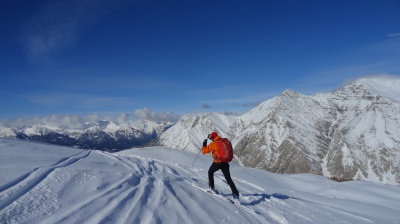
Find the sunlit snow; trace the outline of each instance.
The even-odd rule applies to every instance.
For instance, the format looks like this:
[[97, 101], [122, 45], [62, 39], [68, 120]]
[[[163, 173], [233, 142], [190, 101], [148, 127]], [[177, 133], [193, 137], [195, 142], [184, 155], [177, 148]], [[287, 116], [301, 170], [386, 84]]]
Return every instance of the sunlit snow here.
[[0, 223], [174, 223], [337, 223], [400, 223], [400, 188], [371, 182], [355, 181], [338, 183], [320, 176], [310, 174], [282, 175], [254, 169], [246, 168], [231, 163], [231, 175], [241, 194], [241, 205], [234, 205], [223, 198], [231, 197], [229, 188], [220, 172], [216, 173], [216, 186], [222, 196], [218, 197], [205, 192], [207, 185], [207, 171], [211, 163], [211, 158], [207, 155], [200, 155], [192, 167], [197, 154], [169, 148], [161, 147], [128, 150], [113, 154], [100, 151], [78, 149], [13, 140], [0, 139]]

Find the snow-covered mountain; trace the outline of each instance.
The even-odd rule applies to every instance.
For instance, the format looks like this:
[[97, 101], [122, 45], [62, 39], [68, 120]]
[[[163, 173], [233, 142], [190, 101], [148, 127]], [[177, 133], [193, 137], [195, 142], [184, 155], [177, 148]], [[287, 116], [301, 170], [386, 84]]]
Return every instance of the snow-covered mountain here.
[[208, 185], [207, 171], [212, 159], [201, 154], [193, 167], [192, 162], [197, 154], [163, 147], [156, 147], [126, 150], [116, 153], [110, 153], [97, 150], [86, 150], [14, 140], [0, 139], [0, 223], [14, 224], [59, 223], [107, 223], [111, 224], [140, 223], [159, 223], [172, 224], [205, 223], [211, 224], [224, 223], [236, 224], [247, 223], [305, 223], [309, 224], [364, 223], [397, 223], [400, 219], [400, 188], [376, 183], [359, 181], [336, 182], [318, 175], [308, 174], [282, 175], [232, 164], [231, 169], [232, 178], [240, 192], [241, 205], [233, 205], [224, 198], [231, 198], [231, 192], [221, 172], [215, 173], [215, 184], [221, 195], [215, 196], [204, 191]]
[[157, 138], [168, 128], [173, 124], [171, 123], [158, 123], [146, 120], [131, 121], [121, 124], [117, 124], [113, 122], [104, 120], [94, 123], [87, 123], [85, 129], [72, 129], [68, 130], [48, 125], [40, 124], [0, 130], [0, 137], [24, 139], [66, 146], [72, 146], [84, 149], [88, 149], [111, 150], [115, 151], [135, 147], [142, 146]]
[[162, 134], [159, 139], [159, 143], [162, 145], [167, 145], [168, 147], [182, 149], [186, 151], [198, 152], [200, 148], [205, 137], [206, 137], [214, 130], [224, 136], [230, 136], [230, 126], [234, 124], [235, 118], [234, 116], [229, 116], [216, 113], [210, 113], [208, 114], [198, 114], [186, 115], [181, 118], [175, 125], [170, 128], [166, 134]]
[[202, 141], [210, 131], [217, 130], [224, 136], [231, 138], [235, 151], [236, 161], [246, 166], [259, 168], [278, 173], [312, 173], [342, 179], [358, 179], [400, 185], [400, 79], [381, 77], [371, 77], [357, 80], [339, 89], [332, 92], [308, 96], [287, 90], [278, 96], [264, 102], [243, 115], [235, 117], [216, 114], [197, 114], [184, 117], [173, 127], [160, 136], [160, 143], [165, 146], [184, 149], [190, 151], [198, 151]]

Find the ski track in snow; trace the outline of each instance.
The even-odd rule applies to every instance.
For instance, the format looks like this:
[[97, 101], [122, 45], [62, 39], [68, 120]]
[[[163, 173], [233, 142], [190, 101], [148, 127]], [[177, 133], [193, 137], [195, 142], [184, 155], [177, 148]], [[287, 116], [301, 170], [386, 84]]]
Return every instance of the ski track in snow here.
[[[221, 195], [215, 196], [206, 192], [208, 184], [207, 170], [211, 162], [209, 157], [201, 157], [195, 166], [188, 165], [196, 155], [184, 152], [175, 160], [159, 157], [151, 158], [151, 152], [160, 153], [168, 149], [140, 150], [119, 154], [114, 154], [97, 151], [83, 151], [67, 157], [62, 157], [54, 164], [34, 167], [31, 172], [26, 173], [0, 186], [0, 223], [142, 223], [277, 223], [281, 224], [292, 223], [377, 223], [381, 218], [372, 218], [364, 213], [344, 207], [340, 207], [343, 199], [315, 194], [311, 191], [301, 191], [282, 188], [276, 186], [288, 184], [296, 185], [302, 178], [281, 175], [282, 184], [266, 178], [265, 183], [272, 181], [271, 185], [264, 184], [263, 179], [271, 176], [247, 175], [249, 171], [232, 164], [231, 170], [233, 179], [240, 192], [241, 205], [231, 204], [226, 198], [231, 197], [231, 192], [221, 172], [215, 173], [215, 184]], [[394, 209], [388, 213], [393, 219], [400, 218]], [[137, 154], [150, 152], [147, 157]], [[329, 204], [328, 200], [341, 203]], [[262, 174], [269, 173], [258, 171]]]
[[43, 182], [46, 178], [48, 176], [56, 169], [69, 166], [88, 156], [90, 152], [83, 151], [75, 155], [68, 158], [64, 158], [55, 164], [48, 167], [40, 167], [35, 169], [29, 173], [22, 176], [0, 188], [1, 191], [0, 196], [0, 211], [21, 197], [28, 193], [38, 185]]

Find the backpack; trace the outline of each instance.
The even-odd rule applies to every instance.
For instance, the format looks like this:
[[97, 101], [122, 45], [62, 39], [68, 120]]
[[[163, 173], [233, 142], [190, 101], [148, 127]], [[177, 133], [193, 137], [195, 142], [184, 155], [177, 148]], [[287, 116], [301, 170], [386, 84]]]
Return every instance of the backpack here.
[[217, 143], [219, 155], [218, 159], [222, 162], [231, 162], [233, 158], [233, 150], [231, 142], [226, 138], [222, 138], [214, 142], [216, 142]]

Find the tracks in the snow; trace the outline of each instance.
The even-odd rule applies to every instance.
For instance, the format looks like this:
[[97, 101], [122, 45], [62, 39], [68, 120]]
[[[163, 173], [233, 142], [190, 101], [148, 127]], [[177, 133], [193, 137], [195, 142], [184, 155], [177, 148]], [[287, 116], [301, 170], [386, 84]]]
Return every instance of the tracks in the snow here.
[[39, 184], [46, 179], [46, 177], [50, 174], [55, 170], [59, 168], [64, 168], [73, 164], [74, 164], [90, 155], [91, 151], [82, 151], [72, 156], [63, 158], [56, 163], [52, 165], [39, 167], [35, 169], [30, 172], [25, 174], [14, 180], [0, 187], [0, 211], [2, 210], [29, 192]]

